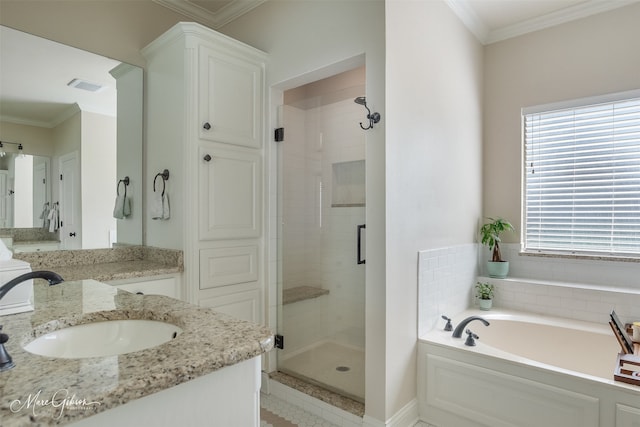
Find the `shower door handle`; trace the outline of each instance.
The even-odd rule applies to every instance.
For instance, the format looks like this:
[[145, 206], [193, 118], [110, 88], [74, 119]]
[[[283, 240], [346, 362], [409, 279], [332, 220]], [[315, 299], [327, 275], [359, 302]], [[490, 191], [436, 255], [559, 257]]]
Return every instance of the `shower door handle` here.
[[360, 224], [362, 225], [357, 225], [357, 264], [365, 264], [366, 260], [362, 258], [362, 230], [366, 228], [366, 224]]

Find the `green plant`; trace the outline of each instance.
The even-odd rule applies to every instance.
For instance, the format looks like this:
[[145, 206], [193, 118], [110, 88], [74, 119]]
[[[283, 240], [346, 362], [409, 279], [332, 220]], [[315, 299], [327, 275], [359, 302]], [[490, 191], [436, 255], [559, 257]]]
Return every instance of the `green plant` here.
[[493, 299], [494, 291], [494, 285], [490, 283], [484, 282], [477, 282], [475, 288], [476, 286], [477, 293], [477, 297], [484, 300], [488, 300]]
[[488, 218], [491, 222], [486, 223], [480, 228], [481, 242], [492, 250], [492, 257], [491, 261], [496, 262], [503, 262], [501, 255], [499, 246], [500, 238], [500, 234], [505, 231], [516, 231], [510, 222], [501, 218]]

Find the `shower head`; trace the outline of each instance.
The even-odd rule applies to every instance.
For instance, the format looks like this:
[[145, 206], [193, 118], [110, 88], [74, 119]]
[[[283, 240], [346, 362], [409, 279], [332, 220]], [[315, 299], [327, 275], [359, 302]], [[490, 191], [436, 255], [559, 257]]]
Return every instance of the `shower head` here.
[[357, 104], [366, 106], [366, 97], [362, 96], [354, 99], [354, 102]]

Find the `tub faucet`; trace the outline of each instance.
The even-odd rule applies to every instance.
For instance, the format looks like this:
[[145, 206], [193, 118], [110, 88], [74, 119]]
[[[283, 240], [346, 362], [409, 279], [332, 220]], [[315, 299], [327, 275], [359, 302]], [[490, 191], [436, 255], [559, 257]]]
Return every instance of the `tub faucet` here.
[[[39, 278], [47, 280], [50, 286], [58, 284], [64, 281], [62, 277], [56, 273], [49, 271], [35, 271], [26, 273], [16, 277], [0, 287], [0, 300], [14, 287], [23, 282], [30, 279]], [[0, 332], [0, 372], [6, 370], [13, 368], [15, 366], [10, 355], [8, 353], [4, 347], [4, 345], [9, 339], [8, 335]], [[0, 324], [0, 331], [2, 331], [2, 327]]]
[[471, 321], [478, 320], [482, 322], [485, 326], [489, 326], [491, 324], [490, 323], [481, 317], [477, 316], [471, 316], [460, 322], [460, 323], [455, 329], [452, 335], [453, 338], [461, 338], [462, 334], [466, 327]]

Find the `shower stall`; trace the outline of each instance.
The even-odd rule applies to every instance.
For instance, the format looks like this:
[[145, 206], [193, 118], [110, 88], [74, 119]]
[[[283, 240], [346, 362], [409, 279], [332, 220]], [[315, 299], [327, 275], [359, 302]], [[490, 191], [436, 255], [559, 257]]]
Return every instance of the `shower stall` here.
[[364, 403], [365, 311], [365, 241], [366, 237], [365, 204], [365, 131], [359, 124], [367, 116], [361, 101], [359, 105], [353, 100], [364, 95], [365, 71], [363, 67], [284, 92], [283, 115], [285, 141], [278, 143], [279, 173], [279, 209], [278, 334], [283, 337], [283, 348], [277, 351], [278, 371]]

